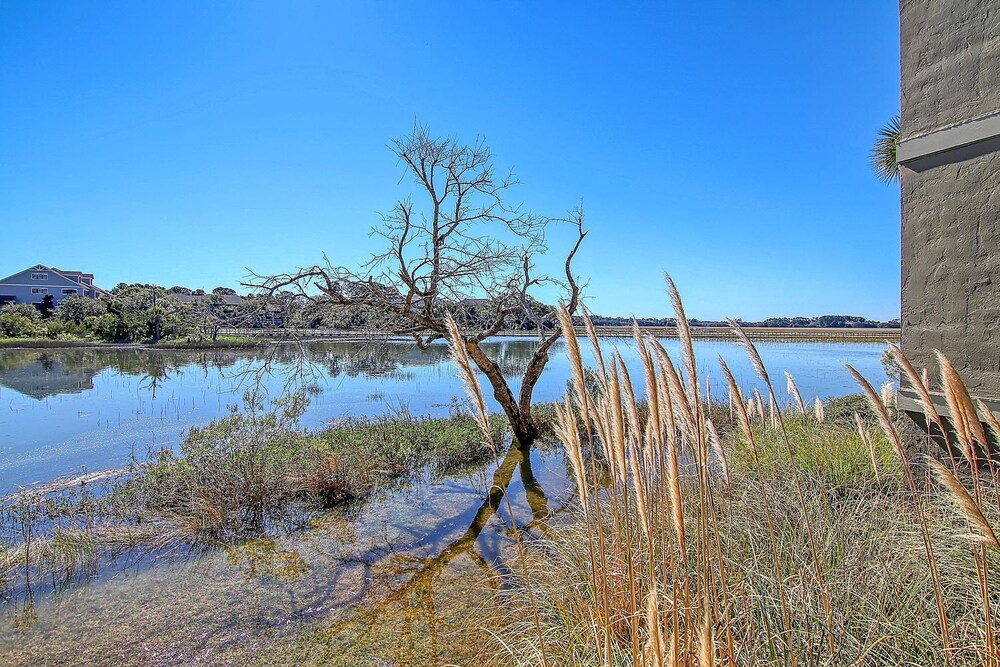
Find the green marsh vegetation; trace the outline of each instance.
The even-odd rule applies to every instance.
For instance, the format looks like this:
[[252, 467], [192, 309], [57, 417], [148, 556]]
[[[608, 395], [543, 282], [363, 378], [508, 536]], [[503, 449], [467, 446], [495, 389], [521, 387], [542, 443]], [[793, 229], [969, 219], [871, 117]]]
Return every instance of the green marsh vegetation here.
[[[447, 418], [416, 418], [403, 412], [377, 419], [346, 419], [319, 431], [302, 430], [297, 423], [308, 402], [305, 393], [294, 393], [270, 403], [251, 391], [244, 396], [244, 409], [201, 428], [190, 428], [177, 454], [165, 449], [120, 470], [15, 493], [0, 501], [0, 582], [9, 588], [31, 587], [33, 581], [50, 582], [55, 588], [96, 572], [102, 561], [138, 550], [153, 553], [227, 545], [301, 529], [315, 511], [356, 502], [430, 467], [437, 475], [486, 461], [489, 453], [475, 419], [456, 410]], [[489, 421], [498, 441], [503, 437], [499, 420]]]

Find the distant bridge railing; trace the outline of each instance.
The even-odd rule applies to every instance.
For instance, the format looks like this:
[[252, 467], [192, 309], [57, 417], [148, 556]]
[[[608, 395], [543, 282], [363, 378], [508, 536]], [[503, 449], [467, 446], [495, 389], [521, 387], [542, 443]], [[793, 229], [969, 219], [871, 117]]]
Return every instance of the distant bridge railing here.
[[[838, 341], [897, 342], [900, 336], [900, 328], [839, 328], [747, 327], [745, 330], [753, 340], [781, 340], [785, 341], [808, 340]], [[314, 329], [268, 328], [224, 328], [220, 330], [220, 335], [254, 338], [267, 338], [277, 340], [332, 339], [351, 340], [386, 340], [405, 338], [382, 331], [319, 328]], [[735, 340], [732, 331], [726, 327], [699, 327], [691, 327], [692, 337], [700, 339]], [[599, 337], [633, 337], [633, 331], [631, 326], [594, 326]], [[655, 337], [676, 338], [678, 334], [676, 327], [640, 327], [641, 331]], [[535, 338], [539, 332], [528, 330], [503, 330], [497, 336]], [[587, 336], [584, 327], [576, 327], [577, 335]]]

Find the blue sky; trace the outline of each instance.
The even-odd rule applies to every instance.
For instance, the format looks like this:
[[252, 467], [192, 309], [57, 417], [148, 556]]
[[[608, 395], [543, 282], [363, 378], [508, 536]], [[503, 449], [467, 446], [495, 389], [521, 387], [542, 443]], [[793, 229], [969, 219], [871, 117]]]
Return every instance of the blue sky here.
[[[487, 138], [501, 167], [513, 166], [522, 182], [517, 197], [536, 212], [558, 216], [583, 200], [591, 234], [577, 262], [595, 313], [649, 316], [670, 314], [661, 272], [671, 271], [694, 318], [847, 313], [888, 320], [899, 313], [899, 189], [877, 183], [866, 161], [876, 129], [898, 110], [898, 4], [887, 0], [823, 3], [351, 2], [0, 2], [0, 271], [4, 275], [37, 263], [91, 271], [105, 287], [121, 281], [197, 287], [234, 286], [251, 270], [275, 273], [318, 261], [324, 251], [337, 263], [356, 264], [377, 246], [368, 229], [410, 186], [385, 144], [420, 119], [438, 133]], [[558, 232], [551, 241], [554, 252], [570, 239]], [[542, 266], [559, 267], [556, 251]]]

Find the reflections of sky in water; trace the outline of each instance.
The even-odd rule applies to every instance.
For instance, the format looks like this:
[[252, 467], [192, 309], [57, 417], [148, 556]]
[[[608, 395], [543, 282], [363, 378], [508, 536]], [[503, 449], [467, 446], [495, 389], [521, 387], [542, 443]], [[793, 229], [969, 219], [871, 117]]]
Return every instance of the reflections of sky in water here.
[[[0, 495], [19, 485], [29, 485], [62, 475], [122, 466], [133, 455], [142, 458], [149, 449], [177, 446], [185, 429], [225, 415], [230, 405], [239, 405], [246, 385], [244, 371], [259, 369], [269, 359], [271, 372], [261, 375], [261, 386], [274, 398], [284, 391], [304, 352], [309, 372], [297, 382], [309, 386], [312, 403], [302, 422], [314, 428], [341, 417], [382, 414], [404, 408], [414, 415], [444, 414], [451, 399], [464, 395], [443, 343], [423, 352], [406, 343], [372, 346], [359, 343], [331, 342], [264, 350], [157, 351], [128, 349], [0, 350]], [[843, 395], [857, 390], [841, 364], [848, 361], [877, 385], [886, 379], [879, 360], [883, 345], [870, 343], [771, 342], [760, 344], [761, 356], [776, 378], [784, 371], [792, 372], [805, 399]], [[748, 389], [758, 384], [743, 351], [733, 342], [695, 341], [701, 374], [706, 375], [721, 397], [723, 385], [716, 358], [723, 355], [741, 384]], [[485, 346], [511, 376], [514, 385], [534, 349], [534, 341], [521, 338], [495, 340]], [[537, 401], [550, 401], [563, 396], [570, 371], [562, 343], [552, 349], [550, 362], [534, 393]], [[608, 339], [601, 343], [606, 355], [618, 350], [635, 378], [642, 370], [632, 342], [626, 339]], [[664, 340], [671, 355], [680, 354], [677, 340]], [[585, 345], [585, 359], [592, 361], [589, 346]]]
[[[489, 590], [510, 555], [512, 522], [534, 534], [541, 530], [540, 521], [559, 516], [574, 495], [564, 458], [558, 448], [535, 447], [528, 460], [512, 449], [500, 461], [457, 471], [441, 479], [426, 472], [411, 483], [379, 495], [348, 511], [336, 510], [315, 514], [305, 530], [237, 543], [188, 554], [184, 550], [139, 564], [127, 557], [104, 565], [97, 576], [78, 581], [52, 596], [39, 584], [31, 604], [32, 622], [15, 628], [13, 621], [26, 610], [26, 599], [0, 600], [0, 664], [19, 667], [56, 665], [325, 664], [379, 664], [371, 656], [390, 651], [397, 659], [385, 664], [444, 664], [425, 657], [428, 650], [457, 633], [457, 618], [489, 600]], [[428, 629], [414, 638], [404, 630], [414, 622]], [[487, 491], [506, 487], [506, 499]], [[294, 647], [312, 657], [288, 654]]]

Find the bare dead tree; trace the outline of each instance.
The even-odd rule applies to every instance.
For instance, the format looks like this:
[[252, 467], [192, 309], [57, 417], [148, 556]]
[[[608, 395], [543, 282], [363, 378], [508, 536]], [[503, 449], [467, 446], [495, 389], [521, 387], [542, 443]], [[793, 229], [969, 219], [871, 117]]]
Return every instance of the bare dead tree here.
[[[410, 197], [398, 201], [371, 233], [385, 240], [386, 248], [357, 269], [335, 266], [329, 261], [286, 274], [256, 277], [245, 285], [271, 295], [290, 290], [302, 298], [343, 306], [361, 306], [384, 315], [383, 331], [412, 338], [421, 349], [447, 336], [445, 316], [465, 299], [478, 298], [488, 316], [464, 328], [468, 354], [492, 386], [494, 397], [505, 412], [517, 440], [528, 446], [540, 432], [531, 410], [533, 390], [546, 365], [549, 351], [561, 334], [559, 327], [547, 332], [538, 326], [538, 344], [524, 371], [516, 397], [496, 360], [490, 358], [480, 344], [501, 332], [510, 317], [522, 313], [533, 320], [537, 317], [530, 305], [529, 292], [546, 285], [557, 285], [571, 314], [580, 303], [580, 286], [571, 265], [587, 233], [580, 206], [563, 219], [534, 215], [509, 201], [509, 192], [517, 183], [512, 174], [497, 176], [490, 150], [481, 139], [467, 145], [450, 138], [433, 137], [426, 126], [415, 125], [411, 133], [392, 142], [391, 148], [415, 182], [421, 207]], [[546, 231], [555, 223], [568, 223], [575, 229], [575, 241], [565, 256], [562, 276], [536, 274], [536, 259], [547, 252]]]

